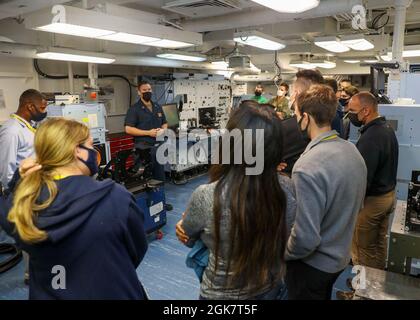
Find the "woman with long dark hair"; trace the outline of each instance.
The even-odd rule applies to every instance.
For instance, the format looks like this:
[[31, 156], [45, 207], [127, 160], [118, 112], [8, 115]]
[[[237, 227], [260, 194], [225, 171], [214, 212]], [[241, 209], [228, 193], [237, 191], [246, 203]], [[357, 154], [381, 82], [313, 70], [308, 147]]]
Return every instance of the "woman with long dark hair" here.
[[[177, 224], [177, 234], [180, 240], [189, 245], [200, 238], [209, 250], [209, 262], [202, 277], [200, 299], [277, 299], [284, 293], [283, 278], [286, 270], [284, 256], [289, 230], [293, 221], [296, 206], [293, 188], [289, 178], [277, 174], [277, 166], [282, 162], [283, 138], [281, 121], [271, 106], [258, 104], [252, 101], [245, 101], [232, 115], [227, 125], [228, 133], [238, 129], [244, 138], [241, 143], [235, 142], [227, 135], [223, 137], [222, 147], [226, 142], [230, 144], [229, 163], [214, 165], [210, 172], [210, 184], [202, 185], [193, 193], [183, 219]], [[263, 170], [258, 174], [249, 174], [249, 169], [257, 164], [246, 164], [250, 157], [246, 153], [251, 151], [256, 155], [256, 161], [263, 161]], [[255, 154], [259, 143], [263, 143], [263, 154]], [[253, 133], [252, 142], [245, 139], [247, 130]], [[263, 130], [263, 140], [256, 138], [261, 129]]]

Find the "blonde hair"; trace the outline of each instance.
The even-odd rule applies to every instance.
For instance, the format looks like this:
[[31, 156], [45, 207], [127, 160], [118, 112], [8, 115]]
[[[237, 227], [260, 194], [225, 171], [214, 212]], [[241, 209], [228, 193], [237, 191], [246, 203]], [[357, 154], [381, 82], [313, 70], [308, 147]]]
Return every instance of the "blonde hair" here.
[[[79, 145], [85, 143], [90, 137], [89, 129], [83, 124], [73, 120], [69, 120], [62, 118], [53, 118], [44, 122], [37, 131], [35, 135], [34, 146], [37, 161], [43, 168], [21, 179], [14, 194], [13, 205], [8, 215], [8, 220], [15, 225], [16, 230], [23, 242], [34, 243], [43, 241], [47, 239], [47, 233], [43, 230], [38, 229], [36, 225], [36, 219], [39, 212], [49, 207], [54, 200], [58, 192], [56, 184], [54, 180], [54, 171], [59, 168], [70, 164], [75, 161], [75, 148]], [[38, 202], [43, 186], [47, 188], [49, 195], [47, 199], [42, 203]]]

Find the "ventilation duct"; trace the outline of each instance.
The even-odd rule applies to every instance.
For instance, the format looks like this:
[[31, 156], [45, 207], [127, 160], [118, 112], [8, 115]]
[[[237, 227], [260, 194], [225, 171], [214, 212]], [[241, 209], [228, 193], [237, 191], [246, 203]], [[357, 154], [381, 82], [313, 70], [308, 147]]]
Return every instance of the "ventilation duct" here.
[[172, 1], [167, 4], [162, 8], [188, 17], [195, 18], [214, 16], [222, 15], [237, 12], [242, 9], [238, 6], [238, 1], [228, 0], [178, 0], [176, 1]]

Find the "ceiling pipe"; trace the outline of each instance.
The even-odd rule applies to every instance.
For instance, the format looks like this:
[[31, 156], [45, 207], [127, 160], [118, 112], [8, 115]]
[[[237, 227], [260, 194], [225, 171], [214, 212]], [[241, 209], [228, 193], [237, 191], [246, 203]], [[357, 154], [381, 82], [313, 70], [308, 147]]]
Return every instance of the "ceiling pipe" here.
[[[149, 67], [174, 68], [179, 69], [185, 69], [209, 71], [229, 71], [208, 62], [190, 62], [177, 60], [173, 60], [154, 57], [125, 55], [113, 55], [115, 59], [114, 65], [131, 65]], [[29, 45], [0, 42], [0, 56], [5, 56], [17, 58], [39, 59], [36, 54], [38, 47]], [[241, 73], [257, 74], [261, 71], [256, 68], [249, 68], [245, 69], [241, 69]], [[94, 56], [95, 52], [88, 52]]]
[[407, 7], [411, 5], [412, 0], [395, 0], [394, 6], [395, 8], [395, 19], [393, 39], [392, 50], [392, 55], [393, 61], [399, 63], [400, 67], [399, 69], [392, 69], [389, 79], [388, 90], [388, 95], [390, 99], [394, 101], [401, 96], [401, 82], [400, 71], [406, 71], [408, 65], [404, 63], [403, 54], [404, 47], [405, 27]]
[[74, 75], [73, 71], [72, 62], [69, 61], [67, 64], [68, 68], [68, 73], [69, 85], [70, 93], [73, 94], [74, 94]]
[[412, 0], [395, 0], [395, 20], [393, 37], [392, 54], [392, 59], [398, 62], [402, 65], [403, 61], [403, 52], [404, 46], [405, 28], [407, 7], [411, 5]]
[[[221, 16], [202, 19], [197, 19], [186, 21], [182, 24], [185, 30], [197, 32], [204, 32], [222, 30], [236, 28], [249, 28], [249, 26], [257, 26], [297, 20], [319, 18], [332, 16], [345, 13], [351, 13], [353, 6], [363, 4], [363, 0], [326, 0], [321, 2], [318, 7], [299, 14], [280, 13], [269, 9], [261, 9], [254, 7], [248, 10], [244, 10], [241, 12]], [[396, 0], [371, 0], [366, 3], [366, 9], [374, 9], [392, 7]]]

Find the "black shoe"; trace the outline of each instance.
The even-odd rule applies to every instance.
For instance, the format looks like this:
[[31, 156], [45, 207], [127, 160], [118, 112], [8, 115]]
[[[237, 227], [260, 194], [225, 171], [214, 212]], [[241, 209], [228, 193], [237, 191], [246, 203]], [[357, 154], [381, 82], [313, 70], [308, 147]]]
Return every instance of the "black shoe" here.
[[173, 206], [170, 204], [165, 204], [165, 210], [168, 211], [172, 211], [173, 210]]

